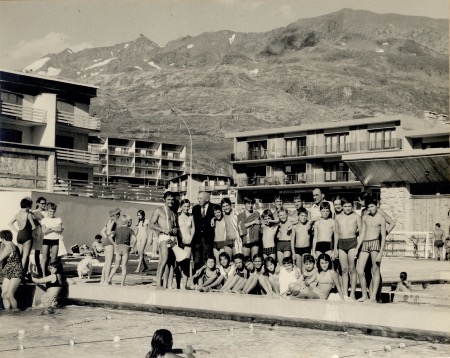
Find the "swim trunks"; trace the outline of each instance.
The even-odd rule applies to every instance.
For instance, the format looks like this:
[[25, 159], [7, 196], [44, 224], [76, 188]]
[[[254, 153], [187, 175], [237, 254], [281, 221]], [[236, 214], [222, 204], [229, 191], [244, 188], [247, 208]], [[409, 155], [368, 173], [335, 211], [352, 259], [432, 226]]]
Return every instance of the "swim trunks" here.
[[226, 241], [214, 241], [214, 248], [219, 251], [225, 247]]
[[444, 246], [444, 244], [443, 240], [437, 240], [434, 242], [434, 246], [439, 248]]
[[267, 256], [273, 255], [276, 254], [276, 248], [274, 245], [273, 247], [263, 248], [263, 254]]
[[48, 248], [52, 248], [54, 246], [59, 245], [59, 240], [48, 239], [44, 239], [43, 241], [43, 245], [46, 245], [50, 247]]
[[244, 247], [251, 249], [252, 247], [259, 246], [259, 242], [257, 241], [252, 242], [243, 244]]
[[373, 240], [363, 241], [361, 251], [365, 252], [378, 251], [379, 253], [380, 249], [380, 241], [379, 239], [375, 239]]
[[171, 240], [171, 236], [169, 235], [163, 234], [159, 234], [158, 239], [158, 243], [160, 244], [165, 241]]
[[289, 241], [279, 241], [277, 244], [277, 251], [285, 252], [286, 251], [291, 251], [291, 242]]
[[235, 240], [233, 239], [227, 239], [225, 242], [225, 246], [232, 248], [234, 248], [235, 244]]
[[17, 243], [22, 244], [32, 239], [32, 233], [33, 233], [31, 224], [29, 220], [27, 218], [26, 224], [24, 228], [18, 231], [17, 238]]
[[13, 251], [6, 261], [6, 265], [4, 266], [3, 271], [5, 275], [5, 279], [6, 278], [10, 280], [14, 278], [22, 278], [23, 271], [21, 261], [19, 255], [17, 251]]
[[125, 244], [120, 244], [115, 247], [115, 254], [118, 255], [122, 256], [130, 252], [130, 246]]
[[298, 256], [303, 256], [305, 254], [311, 254], [311, 247], [309, 246], [307, 247], [296, 247], [294, 248], [295, 252], [295, 254], [300, 255]]
[[338, 249], [339, 249], [347, 253], [352, 249], [355, 249], [357, 246], [357, 238], [349, 238], [345, 239], [339, 239], [338, 244]]
[[190, 259], [188, 258], [186, 258], [179, 262], [177, 262], [177, 264], [183, 274], [188, 277], [190, 276]]
[[318, 252], [320, 252], [324, 254], [328, 251], [331, 251], [332, 249], [332, 244], [331, 242], [327, 242], [321, 241], [322, 242], [317, 242], [316, 245], [315, 251]]

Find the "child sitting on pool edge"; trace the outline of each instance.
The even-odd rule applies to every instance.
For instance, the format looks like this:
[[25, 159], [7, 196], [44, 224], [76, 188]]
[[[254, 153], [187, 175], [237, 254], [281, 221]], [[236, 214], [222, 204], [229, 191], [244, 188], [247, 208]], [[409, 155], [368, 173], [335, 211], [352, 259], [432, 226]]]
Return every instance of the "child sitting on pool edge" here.
[[51, 263], [50, 262], [49, 267], [50, 275], [43, 278], [38, 278], [32, 277], [32, 282], [40, 284], [45, 284], [46, 288], [46, 292], [41, 298], [41, 303], [38, 307], [43, 307], [50, 310], [56, 307], [58, 302], [57, 300], [63, 286], [67, 284], [62, 265], [60, 261], [55, 261]]

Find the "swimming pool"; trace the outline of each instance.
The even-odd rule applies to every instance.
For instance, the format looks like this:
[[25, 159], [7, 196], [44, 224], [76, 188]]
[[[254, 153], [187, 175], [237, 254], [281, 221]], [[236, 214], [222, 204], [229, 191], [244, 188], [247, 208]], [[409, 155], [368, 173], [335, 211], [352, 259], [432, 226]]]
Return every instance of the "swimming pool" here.
[[[112, 355], [120, 357], [144, 357], [149, 350], [151, 337], [156, 329], [167, 328], [174, 334], [174, 348], [182, 348], [189, 343], [198, 351], [195, 356], [215, 358], [231, 357], [236, 358], [251, 357], [332, 357], [337, 354], [340, 358], [347, 357], [444, 357], [450, 355], [450, 345], [370, 336], [348, 333], [321, 331], [299, 328], [255, 324], [252, 328], [248, 323], [223, 320], [205, 319], [122, 310], [72, 306], [57, 310], [55, 315], [41, 315], [41, 311], [37, 309], [14, 313], [2, 313], [0, 317], [0, 357], [5, 358], [14, 357], [29, 358], [55, 355], [69, 357], [108, 357]], [[392, 350], [387, 352], [383, 349], [389, 345]], [[405, 348], [398, 348], [401, 343], [405, 343]], [[21, 336], [17, 333], [22, 330], [26, 331]], [[76, 343], [72, 346], [68, 343], [72, 340]]]

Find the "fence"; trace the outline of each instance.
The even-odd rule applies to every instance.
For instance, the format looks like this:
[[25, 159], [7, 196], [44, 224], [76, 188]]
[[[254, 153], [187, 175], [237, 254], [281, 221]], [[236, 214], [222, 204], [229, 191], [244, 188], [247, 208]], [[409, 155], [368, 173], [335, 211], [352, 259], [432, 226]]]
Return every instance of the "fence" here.
[[429, 258], [434, 258], [434, 252], [433, 247], [434, 239], [431, 232], [407, 231], [392, 231], [387, 237], [384, 252], [384, 256], [393, 257], [411, 257], [428, 259]]

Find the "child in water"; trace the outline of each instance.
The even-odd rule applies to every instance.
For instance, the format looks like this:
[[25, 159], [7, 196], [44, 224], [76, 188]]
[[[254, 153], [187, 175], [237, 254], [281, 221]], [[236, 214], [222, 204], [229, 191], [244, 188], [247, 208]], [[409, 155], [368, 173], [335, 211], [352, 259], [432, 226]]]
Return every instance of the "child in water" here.
[[42, 297], [40, 306], [50, 310], [56, 307], [59, 294], [62, 288], [66, 283], [63, 267], [60, 261], [55, 261], [51, 263], [50, 262], [49, 267], [50, 275], [42, 278], [38, 278], [32, 277], [32, 282], [40, 284], [45, 284], [46, 288], [46, 293]]
[[400, 275], [400, 280], [397, 284], [397, 286], [396, 291], [401, 292], [411, 292], [411, 284], [407, 279], [407, 273], [405, 272], [401, 272]]
[[[171, 332], [165, 329], [158, 329], [154, 334], [151, 343], [151, 351], [147, 353], [146, 358], [162, 358], [160, 357], [170, 358], [183, 357], [174, 353], [173, 346], [173, 338]], [[189, 345], [179, 353], [183, 353], [186, 357], [191, 358], [195, 358], [194, 353], [193, 347]]]

